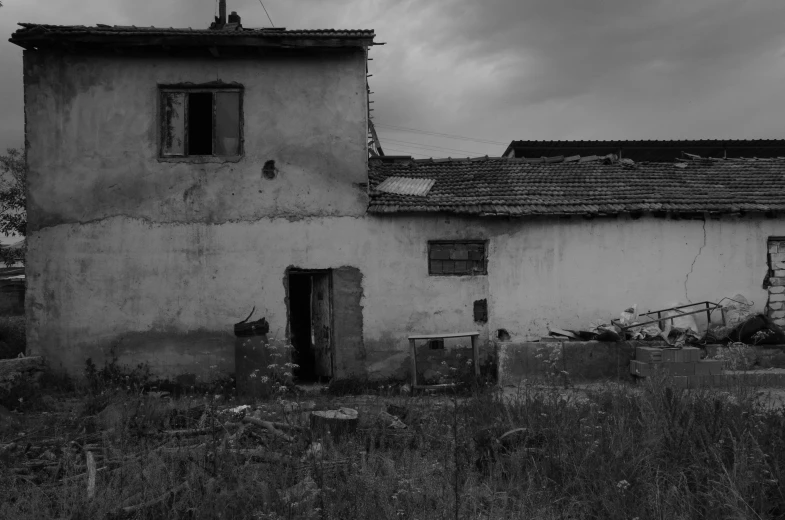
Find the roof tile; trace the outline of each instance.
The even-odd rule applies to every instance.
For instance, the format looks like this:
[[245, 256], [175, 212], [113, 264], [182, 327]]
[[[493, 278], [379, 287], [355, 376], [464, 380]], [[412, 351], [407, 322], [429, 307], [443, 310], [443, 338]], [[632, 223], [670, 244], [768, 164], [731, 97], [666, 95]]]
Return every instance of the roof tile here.
[[[490, 158], [483, 160], [453, 160], [440, 162], [428, 160], [396, 161], [370, 160], [370, 213], [444, 212], [486, 215], [530, 215], [613, 214], [645, 211], [735, 213], [741, 211], [785, 211], [785, 159], [766, 159], [752, 160], [738, 159], [690, 160], [675, 164], [650, 162], [627, 164], [608, 159], [552, 163], [513, 159]], [[431, 179], [435, 181], [425, 196], [379, 191], [379, 185], [390, 178], [411, 179]]]

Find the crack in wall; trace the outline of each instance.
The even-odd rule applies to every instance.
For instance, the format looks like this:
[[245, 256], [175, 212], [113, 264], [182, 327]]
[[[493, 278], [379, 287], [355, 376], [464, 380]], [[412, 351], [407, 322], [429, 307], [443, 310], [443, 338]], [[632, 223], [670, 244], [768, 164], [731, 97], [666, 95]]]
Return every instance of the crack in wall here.
[[687, 299], [687, 303], [692, 303], [688, 295], [688, 286], [687, 286], [690, 275], [693, 273], [694, 267], [698, 258], [705, 247], [707, 242], [706, 227], [706, 220], [704, 217], [702, 226], [703, 232], [703, 243], [700, 247], [692, 262], [690, 269], [685, 278], [684, 284], [685, 294], [685, 298]]

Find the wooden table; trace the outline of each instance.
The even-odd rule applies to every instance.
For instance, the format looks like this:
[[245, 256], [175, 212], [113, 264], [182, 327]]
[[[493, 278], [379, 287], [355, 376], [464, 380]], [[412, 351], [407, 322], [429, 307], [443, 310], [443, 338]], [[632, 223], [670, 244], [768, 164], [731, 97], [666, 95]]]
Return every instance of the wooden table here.
[[416, 351], [414, 343], [418, 340], [425, 340], [470, 337], [471, 341], [475, 376], [478, 380], [480, 375], [479, 360], [479, 352], [477, 343], [477, 339], [479, 332], [474, 331], [472, 332], [451, 333], [437, 334], [413, 335], [408, 337], [410, 345], [411, 357], [411, 384], [413, 389], [419, 389], [439, 387], [446, 385], [417, 385]]

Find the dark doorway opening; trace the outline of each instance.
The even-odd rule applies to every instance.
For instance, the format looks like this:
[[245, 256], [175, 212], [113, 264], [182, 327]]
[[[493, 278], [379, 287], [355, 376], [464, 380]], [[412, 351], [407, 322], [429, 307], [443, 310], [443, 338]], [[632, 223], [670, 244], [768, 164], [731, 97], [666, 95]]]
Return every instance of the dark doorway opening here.
[[291, 269], [288, 274], [289, 330], [290, 341], [294, 347], [294, 358], [299, 367], [294, 370], [293, 374], [299, 381], [324, 381], [332, 378], [332, 287], [330, 271], [308, 271]]

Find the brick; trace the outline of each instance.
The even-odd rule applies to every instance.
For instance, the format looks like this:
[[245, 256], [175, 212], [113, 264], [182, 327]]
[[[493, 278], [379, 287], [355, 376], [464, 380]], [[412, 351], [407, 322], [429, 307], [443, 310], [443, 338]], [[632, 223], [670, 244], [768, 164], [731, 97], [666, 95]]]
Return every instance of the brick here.
[[783, 277], [769, 277], [768, 281], [770, 285], [775, 286], [785, 286], [785, 278]]
[[776, 269], [773, 271], [773, 275], [776, 277], [785, 277], [785, 270], [781, 269]]
[[774, 269], [785, 269], [785, 262], [773, 262], [771, 266]]
[[785, 318], [785, 310], [772, 310], [768, 313], [769, 317], [770, 317], [774, 319], [778, 319]]
[[769, 298], [769, 302], [780, 302], [785, 301], [785, 293], [780, 293], [782, 294], [770, 294]]
[[785, 319], [774, 319], [773, 322], [777, 325], [781, 326], [785, 326]]
[[782, 310], [785, 306], [785, 301], [782, 301], [778, 302], [769, 302], [767, 307], [771, 310]]
[[636, 347], [636, 360], [646, 363], [658, 363], [663, 361], [662, 353], [662, 349], [654, 347]]
[[695, 374], [695, 362], [670, 362], [668, 363], [663, 363], [663, 369], [669, 374], [675, 376], [689, 376]]
[[776, 244], [778, 247], [779, 252], [785, 252], [785, 242], [779, 241], [781, 242], [773, 242], [770, 244]]
[[781, 286], [770, 286], [767, 291], [771, 294], [778, 294], [785, 293], [785, 287]]
[[718, 375], [722, 373], [722, 366], [723, 364], [721, 360], [703, 360], [695, 363], [695, 375]]
[[778, 247], [777, 243], [770, 243], [768, 247], [768, 252], [772, 254], [774, 254], [778, 253]]
[[770, 260], [772, 263], [777, 262], [785, 262], [785, 252], [777, 252], [779, 253], [774, 253], [770, 254]]

